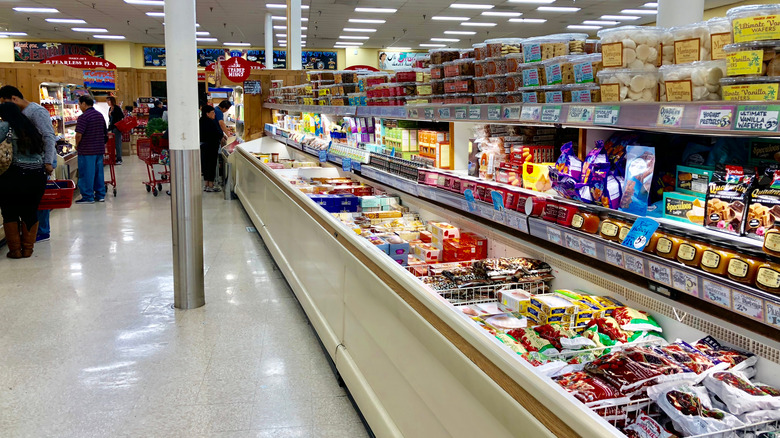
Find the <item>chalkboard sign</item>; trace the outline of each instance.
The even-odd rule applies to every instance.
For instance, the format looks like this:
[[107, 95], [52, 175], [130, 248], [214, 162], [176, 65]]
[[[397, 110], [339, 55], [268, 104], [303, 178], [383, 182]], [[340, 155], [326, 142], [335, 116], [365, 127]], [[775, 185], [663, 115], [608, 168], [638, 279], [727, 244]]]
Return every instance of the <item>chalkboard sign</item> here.
[[245, 94], [252, 95], [258, 95], [262, 94], [261, 82], [256, 80], [252, 80], [250, 81], [244, 81], [243, 85]]

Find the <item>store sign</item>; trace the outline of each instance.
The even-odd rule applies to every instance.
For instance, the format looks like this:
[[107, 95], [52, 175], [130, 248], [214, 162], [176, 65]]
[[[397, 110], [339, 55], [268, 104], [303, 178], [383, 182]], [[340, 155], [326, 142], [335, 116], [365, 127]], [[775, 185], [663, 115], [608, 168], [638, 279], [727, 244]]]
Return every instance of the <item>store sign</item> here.
[[225, 52], [226, 49], [209, 49], [204, 48], [200, 49], [197, 49], [198, 66], [203, 67], [207, 66], [212, 63], [216, 63], [218, 61], [227, 59]]
[[201, 81], [205, 81], [206, 79], [206, 73], [204, 72], [198, 72], [197, 76], [197, 80], [200, 82]]
[[258, 95], [262, 94], [262, 89], [261, 82], [256, 80], [251, 81], [244, 81], [244, 90], [245, 94], [250, 95]]
[[27, 61], [38, 62], [61, 55], [74, 55], [89, 56], [99, 58], [105, 58], [103, 44], [87, 44], [67, 43], [45, 42], [32, 42], [14, 41], [14, 61]]
[[89, 89], [108, 90], [114, 90], [116, 81], [116, 71], [98, 70], [84, 70], [83, 72], [84, 86]]
[[116, 69], [116, 65], [104, 59], [91, 56], [81, 55], [60, 55], [43, 60], [40, 62], [44, 64], [65, 65], [76, 68], [85, 69], [97, 69], [99, 68], [115, 70]]
[[380, 52], [379, 54], [378, 65], [381, 70], [395, 70], [414, 67], [418, 61], [429, 56], [428, 53], [395, 52]]
[[225, 61], [222, 66], [225, 77], [232, 82], [241, 83], [245, 81], [250, 75], [252, 68], [250, 62], [240, 57], [235, 57]]
[[[220, 60], [224, 60], [228, 58], [229, 51], [226, 49], [217, 49], [199, 48], [196, 52], [196, 58], [199, 67], [205, 67]], [[166, 49], [163, 47], [143, 47], [144, 59], [144, 66], [149, 67], [159, 67], [166, 66]]]

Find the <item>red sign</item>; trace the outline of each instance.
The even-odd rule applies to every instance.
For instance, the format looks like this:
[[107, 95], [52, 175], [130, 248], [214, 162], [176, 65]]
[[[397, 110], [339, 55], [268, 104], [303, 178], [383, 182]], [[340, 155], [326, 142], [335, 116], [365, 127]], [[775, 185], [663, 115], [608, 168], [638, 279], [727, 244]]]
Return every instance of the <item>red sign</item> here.
[[223, 63], [222, 66], [226, 78], [231, 81], [237, 83], [242, 83], [249, 77], [252, 67], [249, 61], [240, 57], [233, 57]]
[[206, 66], [205, 71], [215, 71], [216, 66], [216, 62], [213, 62]]
[[206, 73], [204, 72], [198, 72], [197, 77], [198, 79], [196, 80], [201, 81], [205, 81], [206, 79]]
[[348, 66], [345, 70], [353, 71], [362, 70], [366, 70], [374, 72], [379, 72], [380, 70], [374, 67], [366, 65], [354, 65], [349, 67]]
[[248, 61], [251, 66], [251, 70], [256, 70], [265, 69], [265, 68], [264, 64], [256, 62], [250, 61]]
[[46, 64], [60, 64], [82, 69], [97, 69], [101, 68], [106, 69], [116, 69], [116, 65], [104, 59], [85, 55], [61, 55], [48, 58], [40, 62]]

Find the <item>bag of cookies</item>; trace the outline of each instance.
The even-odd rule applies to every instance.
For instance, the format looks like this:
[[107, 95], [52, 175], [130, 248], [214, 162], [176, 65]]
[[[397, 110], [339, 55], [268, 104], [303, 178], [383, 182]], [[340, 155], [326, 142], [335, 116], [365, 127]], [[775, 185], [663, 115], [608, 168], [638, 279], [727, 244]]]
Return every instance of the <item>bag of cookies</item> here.
[[775, 221], [780, 220], [780, 171], [774, 168], [770, 168], [759, 178], [755, 185], [750, 191], [748, 209], [745, 224], [745, 236], [763, 241], [764, 237], [766, 231], [774, 226]]
[[740, 166], [728, 166], [723, 170], [715, 171], [708, 187], [706, 207], [704, 223], [705, 227], [736, 235], [742, 235], [744, 227], [745, 210], [755, 177]]

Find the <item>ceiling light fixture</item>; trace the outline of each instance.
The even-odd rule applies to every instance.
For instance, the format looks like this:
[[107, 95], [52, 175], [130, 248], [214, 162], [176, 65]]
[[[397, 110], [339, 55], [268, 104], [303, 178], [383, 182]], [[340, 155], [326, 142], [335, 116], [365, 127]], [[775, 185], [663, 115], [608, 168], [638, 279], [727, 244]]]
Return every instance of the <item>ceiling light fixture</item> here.
[[222, 44], [225, 46], [248, 46], [252, 45], [250, 43], [240, 42], [227, 42]]
[[656, 2], [648, 2], [643, 5], [643, 7], [652, 8], [656, 8], [658, 7], [658, 3]]
[[[272, 16], [272, 20], [277, 20], [286, 21], [286, 17], [284, 16]], [[308, 21], [309, 19], [305, 17], [303, 17], [302, 16], [301, 21]]]
[[45, 21], [53, 23], [77, 24], [86, 24], [86, 21], [82, 19], [70, 19], [50, 18], [46, 18]]
[[411, 50], [411, 47], [387, 47], [389, 48], [385, 48], [384, 50]]
[[[199, 22], [198, 24], [197, 22], [195, 25], [196, 28], [199, 28], [200, 26]], [[164, 22], [162, 22], [162, 25], [164, 26], [167, 24]]]
[[602, 28], [604, 26], [592, 25], [568, 25], [567, 27], [568, 29], [581, 30], [597, 30]]
[[518, 17], [522, 15], [522, 13], [518, 12], [514, 12], [492, 11], [485, 11], [481, 13], [481, 15], [486, 16], [512, 17]]
[[625, 9], [621, 11], [621, 14], [625, 14], [644, 15], [655, 15], [657, 14], [657, 10], [644, 9]]
[[461, 22], [463, 23], [459, 23], [464, 26], [481, 27], [492, 27], [497, 25], [497, 23], [481, 22]]
[[282, 38], [286, 37], [286, 34], [277, 34], [274, 36]]
[[127, 3], [130, 4], [145, 5], [164, 6], [165, 3], [164, 0], [124, 0], [126, 4]]
[[164, 17], [166, 13], [162, 12], [150, 11], [152, 12], [146, 12], [147, 17], [148, 16], [157, 17]]
[[339, 41], [335, 44], [346, 46], [361, 46], [365, 43], [359, 42], [345, 42]]
[[359, 23], [378, 24], [382, 24], [386, 22], [386, 20], [380, 19], [350, 19], [347, 21], [354, 23]]
[[197, 31], [195, 32], [196, 36], [208, 36], [211, 34], [207, 31]]
[[[276, 25], [272, 27], [274, 28], [272, 29], [281, 30], [286, 30], [288, 26], [284, 25]], [[305, 30], [309, 29], [305, 26], [303, 26], [302, 25], [301, 30]]]
[[219, 39], [212, 37], [199, 37], [195, 39], [197, 40], [195, 41], [204, 42], [215, 42]]
[[10, 32], [0, 31], [0, 35], [3, 35], [4, 37], [17, 36], [27, 36], [28, 34], [24, 32]]
[[87, 28], [75, 27], [70, 30], [77, 32], [87, 32], [104, 33], [108, 32], [108, 30], [103, 28]]
[[94, 38], [102, 39], [121, 40], [125, 39], [125, 36], [117, 35], [103, 35], [97, 34], [99, 35], [93, 35]]
[[447, 46], [444, 44], [419, 44], [419, 47], [425, 47], [438, 48], [442, 48]]
[[346, 32], [376, 32], [377, 30], [378, 29], [366, 28], [344, 28], [343, 31]]
[[59, 10], [52, 8], [30, 7], [14, 7], [13, 10], [18, 12], [37, 13], [59, 13]]
[[470, 19], [467, 17], [447, 16], [432, 16], [431, 18], [432, 20], [443, 21], [467, 21]]
[[557, 0], [509, 0], [510, 3], [515, 3], [534, 4], [550, 4], [555, 2]]
[[566, 7], [546, 6], [541, 6], [537, 8], [538, 11], [551, 12], [563, 12], [561, 13], [570, 12], [576, 12], [581, 10], [581, 8], [577, 7]]
[[362, 40], [366, 40], [370, 38], [367, 36], [352, 36], [346, 35], [344, 36], [339, 36], [339, 39], [349, 39]]
[[[266, 7], [272, 9], [286, 9], [288, 5], [284, 4], [266, 4]], [[301, 5], [301, 9], [309, 9], [309, 6], [307, 5]]]
[[474, 35], [478, 32], [474, 31], [444, 31], [444, 34], [457, 35]]
[[432, 38], [429, 40], [433, 41], [440, 42], [460, 42], [460, 39], [448, 38]]
[[393, 13], [397, 12], [397, 9], [391, 8], [381, 8], [361, 7], [355, 7], [355, 12], [379, 13]]
[[524, 18], [512, 18], [507, 21], [512, 22], [519, 23], [540, 24], [544, 23], [548, 20], [544, 19]]
[[600, 17], [600, 19], [605, 20], [631, 21], [640, 19], [641, 17], [640, 16], [620, 15], [604, 15]]
[[618, 21], [598, 20], [587, 20], [582, 22], [584, 23], [582, 24], [591, 25], [611, 26], [614, 25], [619, 24], [619, 22]]
[[458, 3], [454, 3], [450, 5], [450, 8], [461, 9], [484, 9], [482, 10], [492, 9], [495, 5], [476, 4]]

